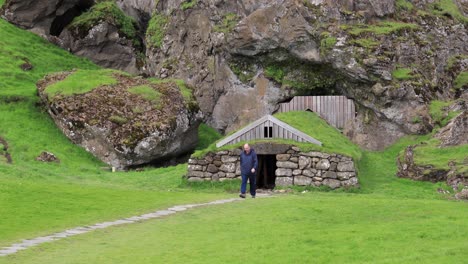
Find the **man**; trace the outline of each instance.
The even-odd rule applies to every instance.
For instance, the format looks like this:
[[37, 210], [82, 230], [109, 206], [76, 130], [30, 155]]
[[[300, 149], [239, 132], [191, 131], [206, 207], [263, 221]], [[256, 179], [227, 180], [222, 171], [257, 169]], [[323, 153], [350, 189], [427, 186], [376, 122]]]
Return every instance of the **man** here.
[[250, 193], [253, 199], [256, 195], [256, 171], [258, 163], [257, 159], [257, 155], [254, 150], [250, 148], [248, 144], [243, 145], [243, 150], [240, 156], [240, 163], [242, 180], [240, 198], [246, 198], [246, 190], [247, 180], [249, 180], [250, 186]]

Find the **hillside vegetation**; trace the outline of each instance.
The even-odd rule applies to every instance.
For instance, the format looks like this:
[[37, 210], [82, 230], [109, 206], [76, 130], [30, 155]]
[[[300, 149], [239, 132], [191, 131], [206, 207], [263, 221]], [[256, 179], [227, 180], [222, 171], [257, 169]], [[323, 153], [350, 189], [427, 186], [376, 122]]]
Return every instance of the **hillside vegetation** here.
[[[453, 201], [450, 194], [439, 194], [437, 190], [451, 191], [444, 183], [416, 182], [395, 177], [397, 156], [406, 146], [427, 140], [430, 136], [406, 137], [382, 152], [364, 152], [312, 113], [299, 112], [277, 115], [278, 118], [304, 131], [324, 143], [323, 147], [303, 146], [350, 155], [357, 159], [361, 189], [327, 191], [311, 188], [296, 188], [292, 193], [269, 199], [253, 199], [231, 204], [191, 210], [169, 217], [137, 224], [110, 228], [56, 242], [44, 244], [7, 257], [0, 257], [0, 263], [158, 263], [228, 263], [251, 262], [284, 263], [289, 262], [346, 263], [461, 263], [467, 258], [466, 241], [468, 234], [468, 203]], [[12, 165], [0, 157], [0, 247], [74, 227], [127, 217], [166, 208], [173, 205], [203, 202], [216, 199], [237, 196], [239, 181], [220, 183], [187, 183], [183, 176], [187, 169], [186, 164], [164, 168], [144, 168], [140, 171], [110, 173], [105, 165], [83, 149], [74, 145], [64, 136], [39, 103], [35, 83], [49, 73], [74, 70], [84, 74], [81, 80], [103, 70], [87, 60], [73, 56], [30, 33], [19, 29], [0, 19], [0, 126], [0, 137], [7, 141]], [[221, 136], [204, 124], [199, 131], [201, 140], [197, 149], [208, 151]], [[52, 152], [60, 159], [60, 163], [44, 163], [34, 160], [43, 151]], [[143, 87], [138, 87], [131, 91], [157, 104], [158, 95]], [[24, 63], [32, 66], [31, 70], [21, 70]], [[58, 90], [72, 88], [68, 84]]]

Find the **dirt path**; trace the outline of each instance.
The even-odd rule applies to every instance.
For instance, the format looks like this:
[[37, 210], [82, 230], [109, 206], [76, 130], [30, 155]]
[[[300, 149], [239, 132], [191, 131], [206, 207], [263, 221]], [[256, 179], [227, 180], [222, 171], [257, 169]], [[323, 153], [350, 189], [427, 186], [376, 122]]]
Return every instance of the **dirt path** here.
[[[162, 217], [170, 215], [193, 208], [198, 207], [229, 203], [244, 200], [240, 198], [232, 198], [228, 199], [216, 200], [211, 202], [195, 204], [177, 205], [164, 210], [159, 210], [154, 212], [108, 222], [99, 223], [89, 226], [77, 227], [63, 231], [64, 232], [55, 233], [47, 236], [32, 238], [34, 239], [25, 239], [19, 243], [13, 244], [8, 247], [0, 248], [0, 257], [14, 254], [19, 251], [27, 249], [34, 246], [53, 241], [93, 231], [94, 230], [107, 228], [113, 226], [135, 223], [143, 221]], [[258, 194], [258, 198], [267, 197], [274, 197], [267, 194]]]

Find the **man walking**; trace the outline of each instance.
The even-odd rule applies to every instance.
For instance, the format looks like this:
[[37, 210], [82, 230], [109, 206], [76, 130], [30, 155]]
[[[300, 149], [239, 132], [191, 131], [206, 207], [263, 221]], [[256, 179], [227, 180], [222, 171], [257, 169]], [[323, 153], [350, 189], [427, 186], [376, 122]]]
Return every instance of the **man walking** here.
[[242, 180], [240, 198], [246, 198], [246, 190], [247, 180], [249, 180], [250, 188], [250, 193], [253, 199], [256, 195], [256, 172], [258, 164], [257, 155], [254, 150], [250, 148], [248, 144], [243, 145], [243, 150], [240, 156], [240, 163]]

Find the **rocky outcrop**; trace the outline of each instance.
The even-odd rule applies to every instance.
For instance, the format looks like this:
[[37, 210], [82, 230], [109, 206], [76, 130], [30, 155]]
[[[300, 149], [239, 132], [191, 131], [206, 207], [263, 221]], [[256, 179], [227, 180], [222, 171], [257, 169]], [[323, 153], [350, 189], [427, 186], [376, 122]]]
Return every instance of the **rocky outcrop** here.
[[37, 34], [47, 38], [50, 36], [58, 36], [65, 27], [68, 24], [76, 17], [83, 13], [94, 4], [94, 0], [11, 0], [6, 0], [2, 10], [2, 16], [9, 21], [23, 28], [28, 29]]
[[46, 162], [53, 162], [60, 163], [60, 159], [57, 156], [50, 152], [44, 151], [36, 158], [37, 161]]
[[60, 39], [59, 44], [64, 48], [79, 56], [90, 58], [95, 63], [104, 67], [122, 70], [136, 75], [139, 71], [137, 64], [137, 58], [136, 51], [132, 43], [132, 40], [124, 37], [119, 33], [119, 29], [114, 25], [107, 22], [103, 22], [94, 26], [84, 34], [79, 33], [80, 29], [76, 28], [71, 29], [67, 28], [60, 34], [59, 39]]
[[199, 111], [194, 99], [182, 94], [181, 88], [173, 81], [155, 83], [145, 79], [114, 73], [115, 84], [103, 85], [85, 93], [65, 96], [60, 93], [52, 93], [48, 91], [48, 87], [64, 79], [72, 73], [66, 72], [47, 76], [42, 80], [38, 82], [38, 90], [42, 100], [58, 127], [75, 143], [80, 145], [100, 159], [110, 165], [119, 169], [155, 162], [185, 154], [193, 150], [198, 140]]
[[[102, 65], [164, 78], [181, 78], [196, 88], [195, 94], [207, 123], [221, 131], [227, 132], [235, 130], [266, 114], [272, 114], [280, 103], [296, 95], [344, 95], [355, 100], [357, 107], [357, 118], [346, 126], [344, 133], [361, 146], [370, 149], [382, 149], [407, 134], [424, 134], [432, 131], [434, 124], [428, 113], [428, 103], [435, 99], [455, 99], [466, 95], [466, 85], [454, 84], [457, 77], [468, 69], [467, 57], [468, 51], [466, 21], [430, 1], [411, 0], [399, 5], [393, 0], [374, 1], [354, 0], [308, 0], [304, 1], [288, 0], [232, 1], [202, 0], [189, 2], [181, 0], [133, 0], [115, 2], [126, 14], [135, 18], [139, 27], [138, 37], [147, 29], [150, 16], [161, 18], [155, 31], [157, 36], [147, 35], [141, 46], [145, 59], [138, 62], [136, 54], [140, 49], [129, 44], [129, 39], [117, 34], [115, 24], [96, 24], [79, 37], [71, 37], [66, 28], [57, 42], [76, 53], [89, 57]], [[3, 15], [12, 22], [30, 28], [47, 28], [35, 20], [52, 22], [50, 18], [60, 16], [67, 7], [62, 7], [68, 0], [56, 6], [42, 3], [49, 7], [26, 12], [40, 12], [35, 16], [21, 16], [22, 10], [34, 6], [36, 1], [7, 0]], [[455, 1], [461, 12], [465, 12], [463, 1]], [[154, 36], [158, 45], [147, 45]], [[32, 23], [28, 17], [37, 17]]]
[[468, 111], [464, 111], [451, 120], [449, 124], [440, 130], [434, 137], [440, 139], [441, 143], [441, 147], [460, 145], [464, 144], [468, 144]]
[[75, 18], [87, 13], [93, 11], [92, 7], [97, 3], [93, 0], [39, 1], [26, 0], [28, 1], [8, 0], [5, 4], [2, 11], [2, 16], [11, 22], [21, 27], [29, 30], [39, 35], [79, 56], [83, 56], [104, 67], [122, 70], [135, 74], [140, 73], [139, 68], [143, 65], [137, 59], [140, 47], [139, 39], [138, 35], [127, 36], [121, 29], [122, 25], [114, 18], [104, 17], [115, 15], [122, 17], [124, 15], [122, 11], [115, 6], [115, 8], [123, 14], [114, 14], [115, 11], [110, 6], [106, 6], [101, 13], [103, 17], [96, 20], [86, 22], [86, 27], [70, 27]]
[[460, 172], [457, 170], [457, 166], [467, 166], [468, 160], [464, 160], [464, 164], [454, 164], [453, 162], [449, 163], [449, 169], [443, 169], [437, 168], [432, 165], [424, 164], [417, 164], [414, 159], [414, 150], [418, 145], [408, 146], [405, 150], [403, 155], [397, 159], [398, 171], [396, 176], [403, 178], [408, 178], [414, 180], [420, 181], [441, 182], [441, 181], [445, 182], [454, 189], [458, 188], [460, 184], [464, 186], [468, 186], [468, 176], [465, 172]]
[[[269, 177], [274, 177], [273, 183], [277, 186], [289, 186], [293, 185], [302, 186], [327, 186], [333, 189], [344, 187], [353, 187], [358, 186], [358, 180], [355, 167], [352, 158], [337, 154], [332, 154], [317, 152], [301, 152], [298, 147], [280, 145], [279, 147], [266, 146], [261, 146], [258, 153], [275, 152], [274, 150], [283, 149], [281, 153], [275, 154], [276, 168], [274, 175]], [[240, 166], [240, 149], [234, 149], [232, 150], [223, 150], [215, 152], [211, 152], [200, 158], [192, 157], [189, 161], [187, 177], [189, 181], [223, 181], [233, 179], [238, 179], [241, 177]]]

